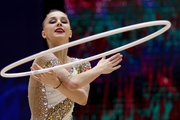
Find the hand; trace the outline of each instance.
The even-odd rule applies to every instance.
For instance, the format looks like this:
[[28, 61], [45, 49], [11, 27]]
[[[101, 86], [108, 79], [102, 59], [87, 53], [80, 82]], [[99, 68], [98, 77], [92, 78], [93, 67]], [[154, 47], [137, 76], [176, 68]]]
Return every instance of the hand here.
[[[57, 77], [56, 73], [52, 70], [49, 71], [44, 73], [35, 74], [31, 75], [34, 79], [42, 83], [50, 85], [54, 87], [56, 87], [60, 84], [61, 84], [58, 77]], [[34, 63], [30, 69], [33, 71], [35, 70], [39, 70], [42, 69], [38, 64]]]
[[121, 66], [122, 65], [117, 65], [122, 61], [122, 57], [124, 57], [119, 53], [115, 55], [114, 55], [107, 59], [104, 57], [100, 60], [96, 66], [97, 67], [100, 69], [101, 69], [101, 74], [108, 74], [114, 71], [115, 70], [119, 69]]

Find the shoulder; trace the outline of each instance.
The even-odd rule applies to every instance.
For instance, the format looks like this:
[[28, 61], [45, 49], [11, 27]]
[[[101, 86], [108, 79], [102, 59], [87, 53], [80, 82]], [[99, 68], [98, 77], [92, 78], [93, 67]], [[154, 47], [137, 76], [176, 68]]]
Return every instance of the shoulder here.
[[36, 58], [34, 62], [41, 66], [41, 67], [45, 68], [52, 67], [58, 65], [60, 65], [60, 61], [58, 59], [55, 55], [51, 53], [52, 54], [48, 54], [44, 56], [37, 58]]

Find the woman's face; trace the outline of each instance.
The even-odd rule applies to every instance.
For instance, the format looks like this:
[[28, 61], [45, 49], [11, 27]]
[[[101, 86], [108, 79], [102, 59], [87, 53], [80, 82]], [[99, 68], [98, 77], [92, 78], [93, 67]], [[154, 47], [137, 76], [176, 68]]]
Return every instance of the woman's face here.
[[44, 27], [42, 33], [43, 38], [44, 38], [50, 42], [56, 44], [60, 44], [67, 43], [71, 37], [72, 36], [72, 32], [70, 26], [69, 20], [66, 14], [62, 12], [58, 11], [54, 11], [54, 12], [49, 13], [45, 19], [43, 25]]

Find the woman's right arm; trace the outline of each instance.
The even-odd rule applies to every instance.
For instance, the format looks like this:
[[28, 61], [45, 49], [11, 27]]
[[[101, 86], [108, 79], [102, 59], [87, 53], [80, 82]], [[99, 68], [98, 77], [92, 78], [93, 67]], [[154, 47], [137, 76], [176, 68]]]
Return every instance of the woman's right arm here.
[[[43, 73], [34, 75], [35, 79], [46, 84], [48, 84], [54, 87], [58, 85], [60, 81], [61, 81], [63, 85], [67, 87], [69, 89], [73, 91], [83, 87], [86, 85], [87, 85], [97, 78], [99, 76], [102, 74], [108, 74], [114, 71], [115, 70], [119, 69], [122, 66], [118, 65], [122, 60], [122, 55], [120, 54], [116, 54], [107, 59], [106, 58], [102, 58], [95, 67], [85, 72], [81, 73], [77, 75], [71, 76], [69, 72], [65, 69], [64, 68], [60, 69], [58, 69], [52, 70], [46, 73]], [[33, 64], [32, 68], [33, 70], [37, 70], [42, 69], [41, 66], [42, 68], [41, 62], [36, 61], [37, 64]]]

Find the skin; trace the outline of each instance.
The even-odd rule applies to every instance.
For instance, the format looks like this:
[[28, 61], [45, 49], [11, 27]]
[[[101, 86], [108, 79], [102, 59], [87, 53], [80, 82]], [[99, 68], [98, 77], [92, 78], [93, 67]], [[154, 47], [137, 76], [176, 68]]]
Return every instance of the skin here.
[[[56, 89], [58, 90], [66, 96], [75, 102], [81, 105], [86, 105], [88, 98], [90, 86], [89, 84], [95, 80], [96, 78], [102, 74], [108, 74], [120, 68], [122, 66], [118, 65], [122, 60], [122, 55], [118, 53], [118, 54], [114, 55], [109, 58], [104, 57], [98, 62], [96, 66], [89, 70], [85, 72], [81, 73], [77, 75], [71, 76], [69, 72], [70, 67], [65, 69], [65, 68], [53, 70], [50, 70], [49, 72], [38, 74], [31, 75], [30, 79], [39, 81], [39, 82], [47, 84], [52, 86], [53, 87], [57, 87], [60, 83], [61, 85]], [[72, 32], [69, 21], [67, 15], [62, 12], [58, 11], [54, 11], [56, 12], [49, 13], [45, 19], [43, 23], [44, 27], [42, 33], [42, 37], [47, 40], [49, 47], [52, 48], [69, 42], [69, 38], [73, 37], [72, 36]], [[59, 60], [61, 64], [67, 63], [70, 62], [70, 58], [67, 54], [68, 49], [65, 49], [49, 55], [47, 56], [53, 57], [57, 57]], [[31, 70], [37, 70], [42, 69], [43, 64], [39, 61], [46, 58], [44, 57], [45, 58], [40, 58], [36, 59], [31, 68]], [[61, 28], [65, 31], [62, 33], [58, 33], [54, 31], [58, 28]]]
[[[43, 23], [44, 23], [44, 27], [42, 33], [42, 37], [47, 40], [47, 42], [49, 46], [49, 48], [52, 48], [69, 42], [69, 38], [73, 37], [72, 36], [72, 31], [70, 25], [69, 19], [68, 19], [67, 15], [62, 12], [58, 11], [56, 11], [49, 14], [48, 14]], [[59, 57], [60, 62], [62, 63], [66, 63], [70, 61], [69, 55], [68, 57], [67, 55], [68, 49], [67, 49], [54, 53], [55, 54], [58, 59]], [[54, 31], [58, 28], [62, 28], [64, 31], [64, 33], [60, 34]]]

